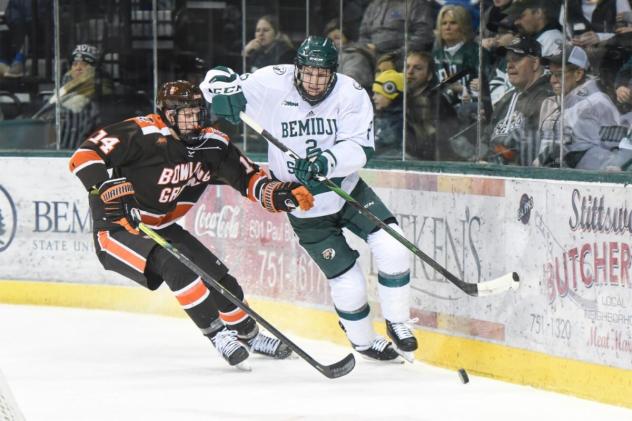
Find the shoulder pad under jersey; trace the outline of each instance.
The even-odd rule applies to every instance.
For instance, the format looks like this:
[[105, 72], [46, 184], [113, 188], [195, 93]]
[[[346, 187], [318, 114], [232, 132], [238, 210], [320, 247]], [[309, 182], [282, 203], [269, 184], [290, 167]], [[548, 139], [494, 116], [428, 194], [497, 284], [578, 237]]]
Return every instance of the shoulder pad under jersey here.
[[127, 121], [134, 122], [141, 130], [144, 135], [158, 133], [168, 137], [171, 133], [168, 127], [163, 121], [161, 117], [157, 114], [147, 114], [149, 115], [136, 117], [126, 120]]
[[230, 137], [221, 131], [212, 127], [207, 127], [202, 129], [200, 133], [205, 138], [214, 139], [219, 141], [227, 145], [230, 141]]
[[280, 79], [293, 78], [294, 72], [294, 65], [282, 65], [267, 66], [259, 69], [251, 75], [261, 83], [267, 86], [270, 84], [275, 84]]

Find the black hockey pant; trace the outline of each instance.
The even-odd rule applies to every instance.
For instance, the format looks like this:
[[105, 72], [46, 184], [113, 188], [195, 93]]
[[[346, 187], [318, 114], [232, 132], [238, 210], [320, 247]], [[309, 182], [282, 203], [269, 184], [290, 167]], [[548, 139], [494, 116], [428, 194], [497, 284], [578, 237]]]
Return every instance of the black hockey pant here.
[[[105, 269], [117, 272], [151, 290], [156, 290], [164, 281], [173, 293], [184, 310], [205, 335], [222, 328], [218, 315], [225, 324], [234, 325], [243, 325], [248, 316], [214, 289], [206, 286], [202, 279], [174, 257], [166, 250], [144, 235], [134, 235], [122, 229], [100, 231], [94, 234], [97, 256]], [[219, 282], [238, 298], [243, 300], [243, 291], [235, 278], [228, 274], [228, 268], [210, 251], [190, 233], [177, 224], [172, 225], [156, 231], [170, 242], [179, 250]]]

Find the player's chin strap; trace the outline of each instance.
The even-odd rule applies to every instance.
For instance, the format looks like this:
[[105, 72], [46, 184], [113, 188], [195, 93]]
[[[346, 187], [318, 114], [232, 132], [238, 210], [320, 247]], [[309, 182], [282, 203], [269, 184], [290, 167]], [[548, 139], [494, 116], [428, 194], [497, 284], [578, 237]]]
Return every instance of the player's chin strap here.
[[175, 257], [179, 261], [201, 278], [206, 284], [220, 293], [226, 299], [246, 313], [308, 363], [328, 378], [335, 378], [343, 376], [352, 371], [355, 365], [355, 359], [353, 354], [349, 354], [341, 360], [330, 365], [324, 365], [315, 360], [301, 348], [289, 339], [273, 326], [265, 319], [243, 302], [196, 264], [183, 254], [174, 246], [144, 223], [140, 222], [139, 215], [135, 215], [135, 222], [138, 223], [138, 229], [149, 237]]
[[[377, 217], [358, 202], [346, 192], [330, 180], [320, 174], [317, 179], [325, 185], [329, 189], [337, 194], [372, 222], [384, 230], [408, 249], [414, 254], [443, 276], [450, 282], [467, 294], [473, 296], [482, 296], [495, 294], [518, 289], [519, 285], [519, 275], [515, 272], [511, 272], [494, 279], [475, 283], [464, 282], [418, 248], [411, 242]], [[272, 144], [293, 159], [301, 159], [298, 155], [277, 139], [269, 132], [262, 127], [253, 119], [242, 111], [240, 115], [241, 120]]]

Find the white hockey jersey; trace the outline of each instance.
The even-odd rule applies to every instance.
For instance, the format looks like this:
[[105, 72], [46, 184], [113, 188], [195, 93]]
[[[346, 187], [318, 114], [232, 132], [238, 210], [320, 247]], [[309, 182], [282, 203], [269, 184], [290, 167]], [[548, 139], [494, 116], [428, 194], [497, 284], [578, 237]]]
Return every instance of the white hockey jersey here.
[[[337, 162], [333, 171], [326, 176], [349, 193], [356, 187], [359, 177], [356, 171], [365, 165], [367, 160], [367, 152], [374, 149], [373, 116], [372, 104], [365, 90], [351, 78], [338, 73], [335, 87], [324, 100], [313, 106], [303, 99], [294, 85], [294, 65], [278, 65], [262, 68], [251, 74], [242, 75], [242, 89], [247, 100], [246, 113], [256, 120], [264, 128], [301, 157], [311, 156], [327, 149]], [[315, 198], [314, 207], [308, 211], [294, 210], [291, 215], [300, 218], [308, 218], [332, 214], [340, 210], [345, 202], [335, 193], [322, 186], [322, 190], [313, 191]], [[294, 174], [294, 160], [272, 145], [268, 146], [269, 168], [274, 177], [282, 181], [298, 181]]]

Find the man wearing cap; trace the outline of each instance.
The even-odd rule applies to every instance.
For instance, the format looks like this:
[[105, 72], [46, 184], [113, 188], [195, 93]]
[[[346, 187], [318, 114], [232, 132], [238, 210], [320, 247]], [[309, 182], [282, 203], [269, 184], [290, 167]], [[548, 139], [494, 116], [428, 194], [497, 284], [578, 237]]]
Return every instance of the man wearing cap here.
[[[588, 77], [589, 61], [586, 53], [581, 47], [568, 45], [566, 49], [566, 65], [563, 70], [563, 58], [562, 54], [545, 59], [550, 71], [550, 83], [556, 96], [544, 100], [540, 114], [540, 143], [538, 155], [535, 165], [559, 167], [560, 148], [559, 142], [563, 132], [564, 156], [564, 166], [574, 168], [595, 170], [621, 166], [622, 162], [617, 161], [624, 156], [612, 152], [613, 147], [600, 141], [600, 130], [602, 126], [614, 126], [619, 124], [620, 116], [616, 107], [609, 97], [601, 90], [596, 79]], [[560, 96], [564, 91], [564, 113], [563, 130], [561, 130], [560, 107]]]
[[522, 35], [533, 37], [541, 44], [541, 57], [558, 54], [563, 40], [560, 24], [556, 21], [559, 13], [559, 7], [555, 1], [549, 0], [516, 0], [504, 11], [510, 18], [514, 19], [514, 24]]
[[372, 100], [376, 111], [374, 121], [376, 157], [381, 158], [392, 158], [401, 159], [402, 155], [403, 111], [403, 101], [404, 75], [394, 70], [386, 70], [377, 76], [372, 86], [373, 92]]
[[541, 46], [534, 38], [523, 36], [518, 36], [506, 47], [507, 72], [509, 81], [513, 86], [497, 103], [491, 118], [491, 127], [489, 160], [498, 163], [531, 166], [537, 154], [537, 136], [540, 108], [543, 100], [553, 94], [544, 71], [541, 61]]

